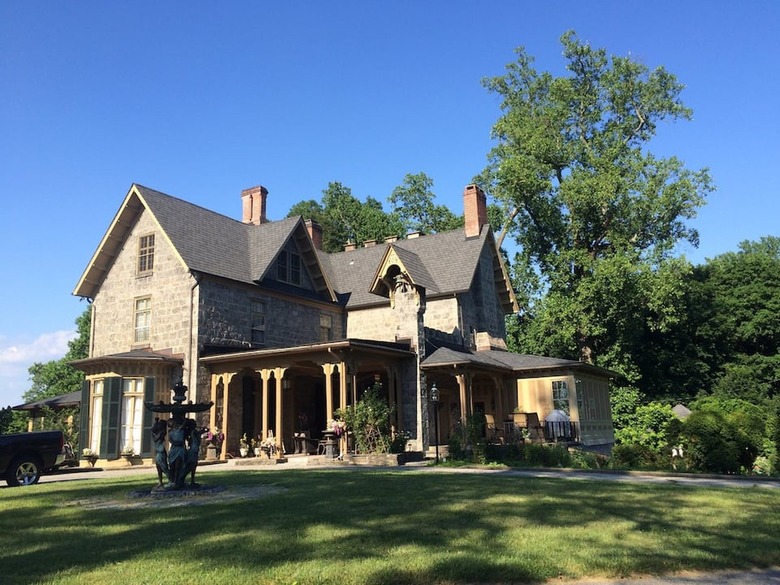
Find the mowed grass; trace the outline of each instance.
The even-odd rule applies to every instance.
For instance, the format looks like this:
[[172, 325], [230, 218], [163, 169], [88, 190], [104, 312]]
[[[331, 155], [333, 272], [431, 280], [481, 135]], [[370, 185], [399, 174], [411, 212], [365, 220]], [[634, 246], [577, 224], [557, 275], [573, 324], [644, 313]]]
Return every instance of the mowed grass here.
[[199, 477], [205, 485], [226, 485], [228, 494], [263, 485], [278, 489], [276, 494], [241, 500], [197, 498], [198, 506], [128, 508], [130, 491], [154, 485], [153, 474], [108, 480], [83, 480], [43, 484], [22, 489], [0, 489], [0, 584], [54, 583], [292, 584], [519, 583], [589, 577], [614, 577], [638, 574], [780, 565], [780, 490], [751, 487], [723, 489], [513, 477], [509, 475], [306, 469], [281, 471], [210, 472]]

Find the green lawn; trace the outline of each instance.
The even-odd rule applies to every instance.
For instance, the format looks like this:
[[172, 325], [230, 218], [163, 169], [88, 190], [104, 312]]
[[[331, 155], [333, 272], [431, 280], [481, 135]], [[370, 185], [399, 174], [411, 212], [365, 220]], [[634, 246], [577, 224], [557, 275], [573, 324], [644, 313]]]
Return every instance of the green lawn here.
[[309, 470], [213, 472], [199, 476], [205, 485], [227, 485], [226, 495], [265, 485], [273, 493], [242, 500], [197, 498], [198, 505], [132, 508], [131, 490], [154, 485], [152, 474], [109, 480], [90, 480], [42, 484], [28, 488], [0, 489], [0, 583], [158, 583], [185, 584], [314, 583], [353, 584], [534, 582], [548, 579], [672, 572], [680, 570], [742, 568], [780, 564], [780, 491], [750, 487], [716, 489], [585, 481], [532, 479], [493, 474], [442, 474], [392, 471]]

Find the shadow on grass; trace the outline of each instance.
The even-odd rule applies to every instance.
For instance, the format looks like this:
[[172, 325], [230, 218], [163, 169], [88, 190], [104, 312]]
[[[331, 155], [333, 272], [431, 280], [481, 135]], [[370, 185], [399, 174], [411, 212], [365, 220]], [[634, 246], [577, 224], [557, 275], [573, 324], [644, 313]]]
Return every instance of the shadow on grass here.
[[775, 515], [780, 495], [764, 491], [701, 489], [475, 475], [428, 475], [387, 471], [293, 470], [268, 472], [212, 473], [200, 478], [204, 483], [230, 486], [277, 485], [287, 489], [280, 494], [250, 500], [215, 502], [178, 508], [90, 509], [66, 505], [70, 500], [123, 498], [133, 489], [154, 485], [151, 478], [39, 485], [17, 497], [0, 496], [0, 563], [7, 582], [26, 584], [62, 581], [121, 579], [131, 582], [177, 583], [207, 580], [213, 584], [243, 579], [253, 583], [363, 583], [371, 585], [410, 583], [536, 582], [560, 576], [621, 575], [693, 569], [736, 568], [780, 563], [780, 554], [771, 535], [780, 533], [780, 522]]

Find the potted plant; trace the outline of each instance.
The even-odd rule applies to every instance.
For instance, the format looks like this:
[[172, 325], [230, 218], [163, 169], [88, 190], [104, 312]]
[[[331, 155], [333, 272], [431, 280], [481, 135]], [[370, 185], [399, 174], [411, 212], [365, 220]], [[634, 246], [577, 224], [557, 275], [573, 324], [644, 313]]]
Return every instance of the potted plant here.
[[82, 455], [85, 460], [89, 463], [92, 468], [95, 464], [98, 458], [97, 454], [93, 450], [89, 448], [84, 448], [82, 451]]
[[241, 438], [240, 437], [239, 444], [239, 448], [240, 454], [242, 458], [247, 457], [249, 450], [249, 441], [245, 432]]
[[222, 444], [224, 440], [224, 434], [220, 429], [215, 427], [213, 430], [208, 430], [202, 438], [206, 445], [206, 460], [215, 460], [220, 456]]
[[261, 453], [261, 440], [259, 436], [257, 437], [253, 437], [251, 440], [251, 447], [254, 453], [255, 457], [260, 457]]

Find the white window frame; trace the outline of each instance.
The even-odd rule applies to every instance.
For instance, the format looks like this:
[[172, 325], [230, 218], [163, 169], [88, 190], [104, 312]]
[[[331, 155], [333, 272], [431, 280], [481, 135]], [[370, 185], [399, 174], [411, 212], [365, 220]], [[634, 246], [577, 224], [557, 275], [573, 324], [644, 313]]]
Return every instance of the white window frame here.
[[89, 447], [95, 454], [99, 453], [102, 424], [102, 407], [104, 388], [104, 379], [100, 379], [92, 381], [92, 412], [90, 428]]
[[155, 236], [153, 233], [140, 236], [138, 240], [138, 254], [137, 271], [138, 275], [147, 275], [153, 272], [154, 267], [155, 245]]
[[566, 413], [568, 416], [571, 413], [570, 400], [571, 395], [566, 380], [556, 380], [552, 382], [552, 397], [553, 409], [559, 410]]
[[120, 451], [124, 452], [127, 447], [131, 447], [136, 455], [141, 454], [141, 441], [143, 434], [143, 420], [144, 378], [122, 378], [122, 394], [120, 440]]
[[134, 329], [133, 338], [135, 344], [146, 343], [150, 342], [151, 324], [151, 318], [152, 306], [151, 297], [142, 297], [134, 300], [133, 323]]

